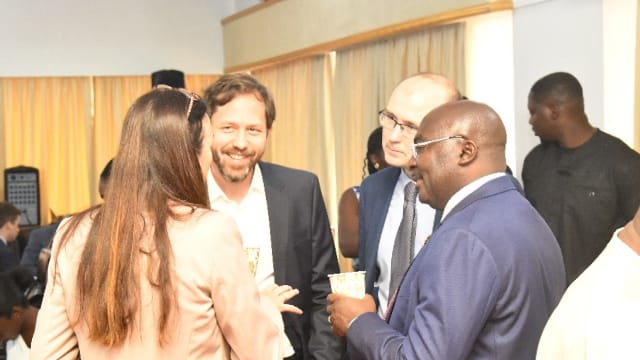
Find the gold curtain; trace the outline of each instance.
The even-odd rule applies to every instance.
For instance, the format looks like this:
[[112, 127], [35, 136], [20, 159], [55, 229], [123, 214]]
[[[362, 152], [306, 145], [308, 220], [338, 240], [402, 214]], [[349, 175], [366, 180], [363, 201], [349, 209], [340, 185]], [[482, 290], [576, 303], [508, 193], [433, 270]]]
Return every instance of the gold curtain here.
[[215, 82], [221, 75], [185, 75], [185, 83], [186, 87], [189, 91], [194, 92], [202, 96], [204, 91], [207, 87]]
[[[0, 169], [22, 165], [38, 168], [40, 173], [41, 223], [50, 222], [49, 209], [58, 215], [76, 212], [100, 202], [97, 188], [99, 175], [107, 161], [115, 156], [119, 142], [122, 125], [127, 111], [136, 98], [151, 90], [150, 76], [85, 77], [33, 78], [0, 78]], [[217, 79], [220, 75], [186, 75], [187, 86], [200, 94], [202, 89]], [[0, 181], [0, 198], [4, 199], [4, 181]]]
[[640, 5], [637, 6], [636, 27], [636, 39], [635, 70], [635, 108], [633, 132], [634, 134], [634, 149], [640, 152]]
[[464, 69], [464, 24], [459, 23], [421, 30], [416, 32], [347, 49], [336, 52], [334, 86], [332, 91], [335, 134], [336, 168], [336, 186], [340, 193], [351, 186], [359, 184], [364, 175], [363, 164], [366, 153], [366, 142], [371, 131], [379, 126], [377, 112], [384, 107], [391, 92], [398, 82], [410, 75], [420, 72], [433, 72], [443, 74], [453, 81], [463, 93], [465, 80]]
[[90, 80], [85, 77], [70, 77], [66, 78], [0, 78], [0, 102], [1, 106], [0, 125], [3, 129], [1, 142], [0, 165], [4, 168], [22, 165], [38, 168], [40, 174], [41, 222], [46, 223], [49, 219], [49, 209], [58, 214], [64, 214], [81, 210], [89, 204], [89, 188], [87, 176], [90, 160], [90, 147], [87, 140], [91, 137], [91, 115]]
[[122, 125], [128, 109], [137, 98], [150, 90], [151, 85], [149, 76], [130, 76], [124, 77], [115, 76], [111, 77], [93, 77], [94, 115], [92, 133], [93, 155], [90, 171], [88, 175], [91, 192], [91, 204], [95, 204], [100, 202], [98, 191], [99, 174], [109, 160], [115, 156], [119, 144]]
[[334, 132], [330, 109], [331, 103], [330, 90], [332, 86], [331, 65], [328, 54], [294, 61], [252, 72], [254, 76], [260, 80], [271, 92], [275, 102], [277, 115], [268, 142], [264, 160], [312, 172], [318, 175], [332, 228], [336, 234], [335, 226], [337, 218], [337, 197], [335, 185], [335, 167]]

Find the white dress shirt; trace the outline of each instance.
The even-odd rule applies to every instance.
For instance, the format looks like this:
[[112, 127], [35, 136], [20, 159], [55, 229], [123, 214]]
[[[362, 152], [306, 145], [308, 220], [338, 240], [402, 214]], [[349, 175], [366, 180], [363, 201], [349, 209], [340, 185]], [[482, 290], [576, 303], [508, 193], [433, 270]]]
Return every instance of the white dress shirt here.
[[[381, 234], [377, 255], [377, 262], [380, 272], [379, 276], [375, 284], [378, 288], [378, 295], [379, 303], [378, 314], [383, 317], [388, 305], [391, 268], [391, 259], [396, 235], [402, 219], [404, 199], [404, 188], [406, 184], [412, 180], [402, 171], [395, 185], [395, 186], [383, 228]], [[418, 253], [425, 241], [432, 231], [435, 214], [435, 210], [426, 204], [416, 201], [416, 217], [417, 221], [415, 241], [414, 256]]]
[[[275, 284], [272, 250], [270, 232], [270, 225], [264, 183], [259, 166], [255, 166], [253, 177], [247, 195], [238, 203], [229, 199], [219, 187], [210, 170], [207, 176], [207, 185], [211, 208], [228, 214], [235, 220], [240, 232], [244, 248], [260, 248], [255, 275], [256, 283], [258, 288], [261, 292], [270, 285]], [[281, 338], [282, 353], [283, 357], [293, 356], [295, 352], [285, 333], [282, 333]]]
[[207, 178], [207, 184], [211, 208], [225, 213], [233, 217], [240, 231], [244, 247], [256, 247], [260, 249], [255, 278], [260, 291], [275, 283], [268, 211], [264, 184], [260, 168], [256, 166], [248, 193], [239, 203], [229, 199], [220, 188], [209, 171]]
[[507, 175], [503, 172], [498, 172], [487, 175], [475, 180], [461, 188], [452, 196], [446, 204], [440, 222], [442, 222], [455, 206], [472, 193], [488, 182], [499, 177]]
[[27, 360], [29, 357], [29, 348], [20, 334], [18, 337], [12, 340], [8, 340], [6, 343], [6, 350], [7, 360]]
[[640, 325], [640, 256], [618, 237], [619, 228], [603, 251], [594, 261], [568, 288], [546, 324], [537, 349], [537, 360], [546, 360], [612, 359], [619, 360], [640, 360], [640, 344], [638, 344], [638, 329]]

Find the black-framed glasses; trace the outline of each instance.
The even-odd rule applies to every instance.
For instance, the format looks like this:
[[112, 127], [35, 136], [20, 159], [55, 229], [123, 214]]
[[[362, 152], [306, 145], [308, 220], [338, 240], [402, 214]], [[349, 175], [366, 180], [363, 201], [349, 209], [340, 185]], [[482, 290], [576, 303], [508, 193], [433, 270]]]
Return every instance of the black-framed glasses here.
[[463, 135], [456, 135], [452, 136], [444, 137], [441, 138], [430, 140], [425, 141], [411, 144], [413, 156], [417, 161], [418, 157], [418, 153], [417, 149], [420, 148], [425, 147], [431, 144], [435, 143], [452, 139], [463, 139], [467, 140], [467, 137]]
[[389, 130], [393, 130], [397, 127], [399, 127], [403, 136], [408, 139], [413, 139], [417, 133], [418, 129], [415, 125], [411, 124], [406, 124], [400, 123], [395, 115], [383, 109], [378, 112], [379, 119], [380, 125], [384, 128]]
[[162, 84], [157, 84], [156, 88], [173, 90], [178, 91], [186, 96], [189, 100], [189, 102], [186, 113], [187, 119], [189, 119], [194, 103], [201, 100], [201, 97], [197, 94], [189, 91], [183, 88], [175, 88], [168, 85]]

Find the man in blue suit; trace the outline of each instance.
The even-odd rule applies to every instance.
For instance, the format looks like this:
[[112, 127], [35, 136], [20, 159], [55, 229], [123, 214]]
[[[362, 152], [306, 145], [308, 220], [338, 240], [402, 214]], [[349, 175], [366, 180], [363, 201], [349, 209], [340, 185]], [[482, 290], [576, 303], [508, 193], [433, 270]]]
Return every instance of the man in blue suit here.
[[441, 224], [418, 254], [405, 275], [386, 322], [377, 316], [372, 298], [356, 299], [334, 294], [329, 295], [329, 320], [336, 335], [346, 335], [351, 359], [534, 359], [539, 338], [546, 321], [562, 295], [565, 273], [559, 246], [546, 223], [518, 190], [510, 175], [504, 174], [506, 131], [498, 115], [486, 105], [468, 101], [459, 101], [440, 106], [427, 115], [422, 122], [413, 146], [419, 200], [444, 211]]
[[[366, 178], [361, 185], [359, 220], [359, 270], [366, 270], [365, 278], [366, 292], [373, 295], [379, 304], [378, 313], [382, 318], [387, 308], [388, 299], [392, 296], [409, 264], [408, 258], [402, 266], [394, 266], [392, 256], [402, 218], [405, 199], [404, 187], [414, 182], [407, 174], [410, 170], [411, 146], [421, 120], [430, 110], [444, 103], [456, 100], [460, 97], [454, 85], [443, 76], [429, 73], [421, 73], [403, 80], [393, 91], [385, 108], [379, 112], [380, 123], [383, 128], [382, 144], [386, 161], [391, 167], [380, 171]], [[416, 219], [414, 242], [408, 257], [417, 254], [434, 227], [434, 220], [440, 216], [428, 205], [415, 202], [415, 194], [413, 197]], [[410, 243], [410, 239], [404, 237], [402, 241]]]

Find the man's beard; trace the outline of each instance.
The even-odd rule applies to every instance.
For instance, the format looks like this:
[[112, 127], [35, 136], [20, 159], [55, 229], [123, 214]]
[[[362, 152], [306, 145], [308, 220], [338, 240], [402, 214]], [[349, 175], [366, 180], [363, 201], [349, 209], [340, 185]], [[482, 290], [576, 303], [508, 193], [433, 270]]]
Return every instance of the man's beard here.
[[251, 159], [249, 164], [246, 168], [242, 170], [238, 170], [232, 169], [233, 172], [226, 171], [225, 167], [221, 159], [217, 153], [213, 152], [213, 162], [218, 169], [220, 173], [225, 180], [229, 182], [236, 183], [244, 181], [252, 172], [255, 167], [257, 160]]

